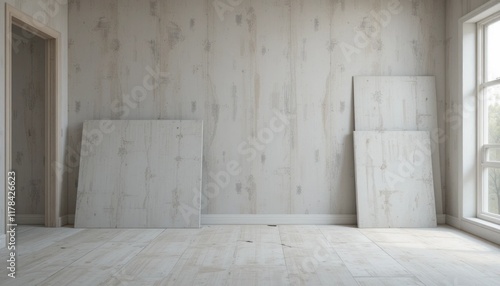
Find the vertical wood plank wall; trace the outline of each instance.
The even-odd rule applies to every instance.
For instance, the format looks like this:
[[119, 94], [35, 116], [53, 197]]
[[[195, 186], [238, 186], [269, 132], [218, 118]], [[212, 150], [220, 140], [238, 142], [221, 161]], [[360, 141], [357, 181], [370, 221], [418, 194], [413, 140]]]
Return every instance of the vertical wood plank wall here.
[[[224, 0], [112, 1], [70, 1], [69, 10], [69, 127], [68, 149], [77, 159], [83, 121], [91, 119], [201, 119], [205, 121], [204, 150], [204, 186], [211, 182], [220, 187], [206, 190], [204, 214], [355, 214], [355, 194], [352, 138], [353, 124], [353, 75], [436, 75], [439, 127], [444, 130], [445, 84], [445, 1], [405, 1], [375, 0], [334, 1], [316, 0], [228, 1]], [[131, 96], [152, 71], [164, 73], [157, 79], [158, 87], [151, 90], [137, 103]], [[68, 214], [74, 214], [79, 167], [75, 164], [68, 176]], [[238, 173], [227, 182], [221, 173], [234, 161], [238, 163]], [[269, 123], [284, 124], [287, 128], [268, 134]], [[441, 144], [441, 165], [444, 183], [445, 145]]]

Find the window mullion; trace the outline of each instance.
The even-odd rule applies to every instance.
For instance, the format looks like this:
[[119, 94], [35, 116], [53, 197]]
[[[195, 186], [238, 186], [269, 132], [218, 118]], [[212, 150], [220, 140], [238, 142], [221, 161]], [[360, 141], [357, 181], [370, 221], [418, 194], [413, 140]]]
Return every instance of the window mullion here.
[[500, 85], [500, 79], [495, 79], [497, 80], [488, 81], [481, 84], [480, 87], [483, 89], [490, 87], [492, 87], [496, 85]]

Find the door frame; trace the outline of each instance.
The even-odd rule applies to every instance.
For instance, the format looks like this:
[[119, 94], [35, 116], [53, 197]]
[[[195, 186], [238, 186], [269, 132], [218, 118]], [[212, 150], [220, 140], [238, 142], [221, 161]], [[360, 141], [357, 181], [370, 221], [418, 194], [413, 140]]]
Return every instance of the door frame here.
[[[11, 171], [12, 162], [11, 154], [12, 146], [12, 128], [11, 124], [12, 104], [12, 45], [13, 41], [12, 36], [12, 26], [15, 25], [36, 35], [45, 40], [45, 63], [46, 67], [45, 86], [45, 164], [45, 216], [44, 220], [47, 227], [57, 227], [61, 226], [61, 220], [59, 219], [59, 210], [61, 189], [58, 183], [62, 181], [61, 174], [52, 165], [59, 161], [59, 149], [58, 130], [60, 130], [60, 91], [61, 76], [59, 67], [61, 58], [60, 48], [61, 40], [61, 33], [37, 21], [31, 16], [6, 3], [5, 9], [6, 13], [5, 34], [5, 106], [5, 172]], [[8, 187], [5, 192], [4, 196], [7, 196]]]

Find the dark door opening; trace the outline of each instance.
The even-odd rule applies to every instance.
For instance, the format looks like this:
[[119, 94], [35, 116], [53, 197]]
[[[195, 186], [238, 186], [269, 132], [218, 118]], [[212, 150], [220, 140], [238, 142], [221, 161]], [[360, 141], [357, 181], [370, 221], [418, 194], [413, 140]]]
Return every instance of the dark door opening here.
[[18, 26], [12, 25], [12, 71], [11, 84], [12, 88], [11, 125], [11, 146], [12, 170], [16, 172], [16, 220], [18, 224], [45, 224], [45, 213], [46, 135], [45, 129], [46, 121], [46, 73], [47, 67], [46, 62], [46, 40]]

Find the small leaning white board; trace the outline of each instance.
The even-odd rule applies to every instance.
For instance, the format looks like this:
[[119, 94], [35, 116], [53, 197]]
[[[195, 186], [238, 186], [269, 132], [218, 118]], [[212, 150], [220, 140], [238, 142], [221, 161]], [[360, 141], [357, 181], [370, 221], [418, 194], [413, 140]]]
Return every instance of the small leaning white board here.
[[98, 120], [84, 122], [77, 195], [75, 227], [80, 228], [198, 228], [200, 224], [200, 196], [202, 176], [202, 153], [203, 125], [201, 121], [149, 120]]
[[429, 131], [431, 135], [432, 163], [434, 178], [434, 186], [437, 214], [443, 214], [443, 197], [441, 177], [439, 143], [439, 132], [437, 120], [437, 102], [435, 82], [435, 77], [431, 76], [354, 76], [355, 126], [355, 131]]
[[421, 131], [354, 131], [354, 138], [357, 211], [358, 227], [363, 228], [421, 227], [437, 227], [433, 185], [433, 177], [431, 160], [430, 137], [429, 132]]

